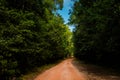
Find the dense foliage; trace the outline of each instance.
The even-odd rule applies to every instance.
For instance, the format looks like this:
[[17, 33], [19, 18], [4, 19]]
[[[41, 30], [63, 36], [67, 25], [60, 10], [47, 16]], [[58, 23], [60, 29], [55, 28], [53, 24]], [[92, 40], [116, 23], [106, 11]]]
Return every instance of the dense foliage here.
[[63, 0], [0, 0], [0, 80], [12, 80], [14, 76], [15, 77], [19, 76], [34, 68], [45, 64], [54, 62], [67, 56], [71, 49], [71, 33], [67, 26], [65, 25], [63, 20], [60, 15], [56, 13], [56, 10], [61, 9], [62, 9]]
[[71, 24], [75, 25], [74, 36], [75, 54], [76, 57], [80, 59], [82, 59], [86, 61], [91, 62], [112, 66], [120, 66], [120, 62], [119, 64], [120, 58], [120, 1], [118, 0], [74, 0], [75, 2], [73, 8], [71, 12], [70, 20], [70, 24]]

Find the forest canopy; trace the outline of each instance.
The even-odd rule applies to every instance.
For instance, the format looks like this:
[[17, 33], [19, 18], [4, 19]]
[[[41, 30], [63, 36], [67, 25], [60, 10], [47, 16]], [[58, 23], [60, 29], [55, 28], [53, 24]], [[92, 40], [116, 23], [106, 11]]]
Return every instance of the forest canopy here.
[[69, 21], [70, 21], [69, 23], [75, 26], [75, 29], [73, 33], [74, 35], [74, 36], [75, 56], [79, 59], [81, 59], [85, 61], [94, 63], [98, 64], [107, 65], [110, 67], [119, 67], [120, 65], [119, 60], [120, 62], [120, 1], [118, 0], [74, 0], [75, 3], [74, 4], [72, 8]]
[[18, 77], [32, 69], [36, 67], [42, 66], [42, 65], [55, 62], [56, 61], [64, 58], [70, 53], [71, 47], [71, 38], [72, 34], [69, 29], [67, 25], [64, 24], [64, 20], [63, 19], [55, 10], [62, 9], [63, 5], [63, 0], [0, 0], [0, 79], [3, 80], [12, 80], [13, 77]]

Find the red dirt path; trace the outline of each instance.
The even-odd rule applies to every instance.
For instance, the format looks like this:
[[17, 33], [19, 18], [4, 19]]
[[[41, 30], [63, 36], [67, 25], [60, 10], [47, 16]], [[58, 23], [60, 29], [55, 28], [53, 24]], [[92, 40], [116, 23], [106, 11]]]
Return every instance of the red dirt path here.
[[68, 59], [66, 60], [65, 60], [59, 64], [52, 68], [37, 76], [34, 80], [87, 80], [87, 77], [85, 76], [86, 75], [78, 71], [74, 65], [72, 64], [72, 60], [74, 59]]

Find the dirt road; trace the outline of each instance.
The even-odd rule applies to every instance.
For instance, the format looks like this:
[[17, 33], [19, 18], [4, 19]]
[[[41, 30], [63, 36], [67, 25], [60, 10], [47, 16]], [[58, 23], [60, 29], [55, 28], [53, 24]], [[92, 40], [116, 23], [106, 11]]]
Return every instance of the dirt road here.
[[68, 59], [66, 60], [65, 60], [59, 64], [52, 68], [37, 76], [34, 80], [120, 80], [120, 73], [115, 73], [117, 72], [109, 69], [106, 69], [102, 67], [94, 65], [89, 64], [85, 64], [82, 62], [77, 61], [77, 60], [72, 59]]
[[87, 78], [83, 73], [79, 72], [76, 68], [72, 63], [72, 60], [74, 59], [68, 59], [62, 62], [56, 66], [52, 68], [37, 76], [34, 80], [87, 80]]

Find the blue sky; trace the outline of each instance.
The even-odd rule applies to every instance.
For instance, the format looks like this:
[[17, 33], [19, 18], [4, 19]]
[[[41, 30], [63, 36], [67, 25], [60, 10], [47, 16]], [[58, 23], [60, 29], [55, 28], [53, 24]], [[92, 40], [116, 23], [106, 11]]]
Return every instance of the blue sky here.
[[[58, 11], [59, 14], [62, 15], [63, 19], [64, 17], [65, 24], [68, 23], [69, 16], [68, 12], [69, 14], [69, 11], [71, 8], [73, 4], [73, 1], [69, 0], [64, 0], [64, 2], [63, 9]], [[69, 27], [72, 32], [73, 28], [74, 27]]]

